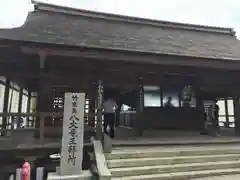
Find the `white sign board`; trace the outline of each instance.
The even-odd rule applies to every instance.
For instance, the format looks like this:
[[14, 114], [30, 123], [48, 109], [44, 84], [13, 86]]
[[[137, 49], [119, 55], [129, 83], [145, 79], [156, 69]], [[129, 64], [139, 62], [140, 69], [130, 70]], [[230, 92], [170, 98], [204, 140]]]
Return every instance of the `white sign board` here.
[[84, 117], [85, 97], [85, 93], [65, 93], [64, 111], [63, 122], [62, 144], [61, 151], [60, 174], [63, 175], [69, 175], [80, 174], [82, 170], [83, 148], [84, 123]]

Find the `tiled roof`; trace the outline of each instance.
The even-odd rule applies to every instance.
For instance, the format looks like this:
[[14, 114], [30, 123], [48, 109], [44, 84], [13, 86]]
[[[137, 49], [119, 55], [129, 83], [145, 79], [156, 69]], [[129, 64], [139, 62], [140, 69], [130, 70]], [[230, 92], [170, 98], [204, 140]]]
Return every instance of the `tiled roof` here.
[[76, 9], [41, 3], [35, 3], [35, 12], [30, 13], [24, 26], [9, 30], [0, 30], [0, 39], [20, 40], [45, 43], [70, 45], [82, 47], [94, 47], [108, 49], [112, 49], [161, 54], [167, 54], [184, 56], [208, 58], [234, 60], [240, 59], [240, 42], [235, 36], [235, 32], [230, 28], [225, 28], [204, 26], [152, 20], [102, 13]]

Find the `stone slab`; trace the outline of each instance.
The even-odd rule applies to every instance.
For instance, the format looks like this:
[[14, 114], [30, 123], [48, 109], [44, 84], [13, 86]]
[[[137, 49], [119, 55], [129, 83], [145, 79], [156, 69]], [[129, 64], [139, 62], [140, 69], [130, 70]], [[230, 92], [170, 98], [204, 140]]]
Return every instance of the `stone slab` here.
[[111, 169], [111, 173], [113, 177], [133, 176], [140, 176], [145, 174], [149, 174], [168, 173], [178, 173], [185, 172], [198, 171], [200, 172], [206, 170], [210, 171], [216, 169], [221, 170], [235, 168], [240, 168], [240, 161], [226, 161], [222, 162], [218, 161], [220, 162], [211, 162], [197, 163], [177, 164], [167, 165], [141, 166], [141, 167], [113, 168]]
[[170, 173], [156, 174], [136, 176], [118, 177], [112, 178], [112, 180], [170, 180], [183, 179], [181, 180], [190, 179], [194, 179], [205, 180], [204, 178], [208, 178], [207, 177], [210, 179], [206, 179], [207, 180], [215, 180], [211, 178], [215, 178], [217, 180], [222, 176], [226, 178], [224, 179], [219, 179], [221, 180], [230, 180], [232, 179], [228, 177], [230, 177], [233, 175], [238, 174], [240, 173], [240, 169], [239, 168], [236, 168], [232, 169], [226, 169], [221, 170], [215, 169], [217, 170], [196, 171], [182, 172], [174, 173]]
[[93, 140], [94, 151], [95, 155], [96, 163], [98, 171], [99, 179], [102, 180], [110, 180], [111, 178], [111, 174], [107, 166], [107, 161], [106, 163], [105, 154], [104, 156], [102, 145], [100, 141]]
[[61, 151], [60, 170], [60, 174], [63, 175], [67, 175], [78, 174], [82, 168], [83, 150], [83, 142], [84, 120], [85, 98], [85, 93], [65, 93], [64, 108], [63, 125], [62, 142]]
[[85, 170], [80, 173], [82, 174], [74, 175], [66, 175], [62, 176], [57, 173], [48, 173], [48, 177], [47, 180], [90, 180], [92, 179], [92, 175], [90, 171], [89, 170]]
[[240, 154], [223, 154], [217, 155], [211, 154], [211, 155], [191, 156], [177, 156], [163, 157], [159, 157], [139, 158], [122, 159], [118, 159], [108, 160], [107, 163], [109, 168], [131, 167], [147, 166], [151, 166], [156, 165], [156, 166], [161, 165], [173, 165], [177, 164], [194, 163], [214, 162], [233, 161], [240, 160]]
[[112, 151], [112, 138], [108, 136], [108, 135], [104, 133], [104, 153], [111, 153]]
[[240, 175], [227, 175], [225, 176], [219, 176], [209, 177], [194, 179], [197, 180], [240, 180]]

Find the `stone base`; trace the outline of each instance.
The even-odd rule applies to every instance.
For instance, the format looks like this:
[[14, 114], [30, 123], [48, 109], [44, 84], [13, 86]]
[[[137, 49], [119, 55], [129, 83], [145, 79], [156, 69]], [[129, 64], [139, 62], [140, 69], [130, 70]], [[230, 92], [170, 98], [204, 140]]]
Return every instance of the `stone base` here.
[[48, 173], [48, 175], [47, 180], [90, 180], [92, 179], [92, 175], [90, 171], [88, 170], [84, 170], [86, 171], [82, 171], [82, 173], [77, 175], [66, 175], [62, 176], [57, 173]]
[[103, 150], [104, 148], [104, 153], [111, 153], [112, 151], [112, 138], [108, 136], [108, 135], [104, 133], [104, 142], [103, 147], [104, 145]]

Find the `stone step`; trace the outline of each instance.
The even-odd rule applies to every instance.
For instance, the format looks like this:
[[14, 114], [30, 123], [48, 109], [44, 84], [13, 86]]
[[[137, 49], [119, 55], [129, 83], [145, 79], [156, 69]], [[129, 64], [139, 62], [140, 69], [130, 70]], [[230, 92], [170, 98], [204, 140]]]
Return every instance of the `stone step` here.
[[217, 137], [201, 136], [200, 138], [198, 133], [196, 137], [196, 135], [190, 134], [184, 137], [180, 135], [180, 136], [175, 135], [171, 137], [171, 136], [162, 135], [164, 136], [159, 135], [151, 135], [151, 137], [146, 138], [146, 134], [145, 136], [141, 138], [137, 138], [135, 137], [131, 138], [131, 135], [124, 135], [125, 137], [126, 138], [120, 137], [120, 139], [114, 139], [112, 143], [113, 148], [126, 147], [141, 147], [139, 148], [145, 147], [166, 146], [182, 146], [180, 145], [186, 146], [190, 145], [191, 146], [202, 145], [206, 146], [217, 145], [238, 145], [240, 144], [240, 140], [238, 137], [234, 137], [234, 134], [232, 137], [228, 136], [223, 137]]
[[114, 168], [110, 169], [111, 175], [112, 173], [112, 177], [116, 177], [133, 176], [147, 175], [156, 174], [174, 173], [179, 172], [197, 171], [212, 170], [219, 169], [240, 168], [240, 161], [220, 161], [216, 162], [212, 162], [196, 163], [181, 164], [169, 165], [148, 166], [138, 167], [118, 168]]
[[178, 164], [191, 163], [199, 163], [208, 162], [227, 161], [233, 161], [240, 160], [240, 154], [223, 154], [215, 155], [216, 154], [212, 155], [192, 156], [182, 156], [164, 157], [146, 158], [142, 158], [122, 159], [118, 159], [108, 160], [107, 163], [109, 168], [132, 167], [145, 166], [164, 165]]
[[199, 147], [195, 147], [175, 148], [154, 148], [148, 149], [144, 148], [132, 149], [121, 149], [115, 150], [111, 153], [110, 154], [106, 154], [106, 158], [107, 160], [118, 159], [141, 158], [149, 158], [162, 157], [183, 156], [194, 156], [205, 155], [209, 155], [216, 154], [214, 155], [225, 154], [239, 154], [240, 152], [240, 147], [239, 145], [237, 146], [223, 146], [203, 147], [205, 146]]
[[240, 174], [240, 168], [235, 168], [231, 169], [219, 169], [211, 170], [197, 171], [181, 172], [173, 173], [155, 174], [147, 175], [135, 176], [121, 177], [116, 177], [111, 179], [114, 180], [182, 180], [200, 178], [205, 177], [209, 177], [225, 175]]

